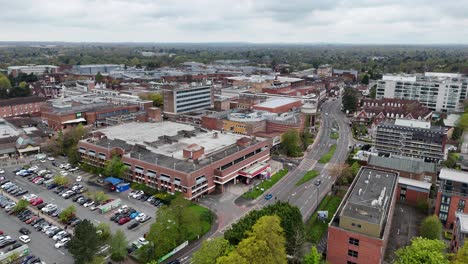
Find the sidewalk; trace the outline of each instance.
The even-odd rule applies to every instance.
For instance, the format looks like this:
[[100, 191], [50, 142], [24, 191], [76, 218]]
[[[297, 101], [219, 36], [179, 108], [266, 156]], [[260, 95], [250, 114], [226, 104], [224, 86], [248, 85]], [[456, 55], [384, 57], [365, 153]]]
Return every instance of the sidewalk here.
[[4, 159], [0, 160], [0, 168], [14, 167], [18, 166], [22, 166], [26, 164], [29, 164], [30, 160], [29, 158], [20, 158], [16, 159], [14, 158], [10, 158], [8, 159]]

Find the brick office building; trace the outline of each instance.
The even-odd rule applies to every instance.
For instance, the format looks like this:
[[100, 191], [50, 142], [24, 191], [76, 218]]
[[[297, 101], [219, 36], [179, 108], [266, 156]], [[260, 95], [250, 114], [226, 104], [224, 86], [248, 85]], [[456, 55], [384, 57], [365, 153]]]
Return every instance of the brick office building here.
[[372, 169], [367, 167], [362, 167], [343, 200], [329, 225], [328, 231], [327, 250], [327, 261], [332, 264], [374, 264], [383, 263], [384, 255], [390, 231], [391, 225], [396, 199], [396, 192], [398, 177], [398, 173], [388, 171]]
[[468, 199], [468, 172], [465, 172], [446, 168], [442, 168], [439, 175], [440, 180], [435, 207], [435, 214], [439, 216], [439, 218], [446, 228], [453, 228], [456, 217], [456, 213], [468, 213], [468, 206], [465, 205]]
[[29, 115], [34, 116], [39, 115], [41, 110], [41, 106], [43, 105], [46, 100], [45, 98], [34, 96], [28, 97], [21, 97], [8, 99], [0, 100], [0, 117], [10, 117], [24, 115]]
[[[93, 138], [79, 142], [79, 149], [83, 162], [96, 166], [104, 166], [105, 162], [110, 159], [111, 153], [120, 155], [123, 161], [129, 168], [129, 172], [126, 176], [127, 180], [143, 183], [153, 188], [165, 190], [171, 193], [179, 191], [188, 199], [194, 199], [205, 193], [211, 193], [217, 189], [222, 192], [225, 184], [241, 181], [249, 182], [253, 178], [268, 170], [269, 166], [267, 162], [270, 157], [270, 141], [259, 138], [250, 138], [239, 135], [216, 132], [210, 132], [185, 124], [170, 122], [162, 122], [160, 123], [133, 123], [110, 127], [99, 131], [105, 137]], [[253, 166], [256, 170], [251, 173]], [[129, 131], [134, 131], [130, 135]], [[247, 170], [249, 174], [244, 173]]]

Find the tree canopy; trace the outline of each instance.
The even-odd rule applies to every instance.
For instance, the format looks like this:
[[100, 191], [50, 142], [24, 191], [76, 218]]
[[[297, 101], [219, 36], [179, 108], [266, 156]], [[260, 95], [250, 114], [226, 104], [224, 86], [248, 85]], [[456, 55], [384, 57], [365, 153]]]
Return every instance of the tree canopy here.
[[311, 250], [304, 258], [303, 264], [318, 264], [322, 263], [322, 258], [321, 254], [320, 254], [315, 246], [312, 246]]
[[210, 240], [204, 241], [200, 249], [194, 253], [191, 260], [193, 264], [216, 264], [217, 259], [221, 257], [226, 255], [233, 250], [233, 248], [228, 241], [221, 237], [217, 237]]
[[98, 251], [99, 245], [99, 238], [96, 232], [96, 227], [88, 220], [86, 219], [81, 222], [75, 227], [74, 235], [71, 240], [69, 244], [69, 251], [72, 255], [74, 259], [76, 264], [84, 264], [92, 262], [95, 256]]
[[70, 205], [62, 211], [59, 215], [59, 219], [64, 223], [68, 222], [71, 219], [75, 216], [76, 211], [76, 207], [74, 205]]
[[304, 225], [302, 220], [302, 216], [298, 208], [285, 202], [276, 202], [276, 203], [265, 207], [260, 210], [252, 210], [247, 215], [242, 218], [224, 233], [224, 238], [228, 240], [232, 246], [239, 244], [241, 240], [247, 237], [249, 231], [251, 231], [254, 224], [262, 217], [268, 215], [277, 215], [281, 220], [281, 224], [287, 241], [286, 248], [289, 255], [294, 255], [298, 247], [304, 246], [296, 243], [297, 234], [304, 233]]
[[420, 229], [420, 233], [422, 237], [430, 239], [440, 239], [441, 237], [442, 232], [443, 228], [442, 224], [439, 219], [436, 215], [432, 215], [425, 218], [422, 223]]
[[247, 237], [242, 240], [237, 246], [235, 250], [225, 256], [220, 257], [217, 262], [219, 264], [244, 263], [258, 264], [271, 263], [286, 264], [287, 262], [285, 245], [286, 239], [285, 241], [283, 230], [280, 224], [281, 220], [278, 216], [263, 216], [254, 224], [251, 231], [247, 232]]
[[395, 254], [397, 255], [395, 262], [397, 264], [448, 264], [449, 262], [445, 253], [446, 247], [445, 243], [440, 240], [435, 240], [419, 237], [415, 237], [417, 238], [413, 238], [410, 245], [403, 248], [398, 249]]
[[281, 145], [285, 150], [287, 155], [293, 157], [299, 157], [303, 155], [301, 147], [302, 145], [301, 138], [298, 131], [294, 129], [291, 129], [287, 131], [281, 136]]
[[123, 261], [127, 255], [128, 254], [127, 249], [128, 242], [126, 238], [125, 233], [120, 229], [116, 231], [116, 232], [112, 237], [110, 241], [110, 245], [111, 259], [115, 261]]
[[453, 259], [452, 264], [464, 264], [468, 263], [468, 243], [465, 242], [463, 246], [464, 247], [459, 248], [458, 252], [455, 255]]
[[106, 162], [106, 165], [104, 169], [104, 173], [106, 176], [110, 176], [114, 177], [123, 178], [128, 170], [128, 167], [124, 164], [119, 156], [115, 155], [111, 160]]
[[343, 99], [342, 97], [343, 108], [345, 111], [349, 111], [351, 113], [356, 111], [358, 106], [358, 101], [357, 92], [354, 88], [350, 87], [346, 87], [344, 90]]

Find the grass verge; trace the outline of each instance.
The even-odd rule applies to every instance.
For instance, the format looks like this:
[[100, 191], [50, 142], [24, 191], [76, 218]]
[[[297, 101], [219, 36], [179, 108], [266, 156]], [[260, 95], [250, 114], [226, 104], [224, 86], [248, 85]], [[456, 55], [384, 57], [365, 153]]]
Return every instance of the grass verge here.
[[261, 183], [255, 187], [250, 191], [247, 192], [242, 195], [243, 198], [250, 199], [255, 199], [261, 195], [279, 181], [282, 177], [286, 175], [288, 171], [287, 169], [282, 169], [276, 173], [268, 180], [266, 180]]
[[330, 148], [328, 152], [323, 155], [318, 161], [320, 163], [324, 164], [329, 162], [333, 156], [337, 146], [335, 145], [337, 144], [333, 144]]
[[[201, 222], [201, 231], [199, 235], [200, 237], [207, 233], [211, 228], [211, 226], [215, 219], [215, 215], [208, 209], [202, 206], [195, 204], [191, 204], [187, 209], [187, 210], [192, 211], [194, 215], [196, 215], [200, 216]], [[198, 237], [193, 237], [192, 240], [194, 240]]]
[[[318, 243], [323, 236], [327, 230], [328, 224], [335, 213], [341, 201], [341, 198], [336, 196], [331, 196], [327, 195], [321, 202], [318, 208], [311, 217], [306, 223], [306, 236], [307, 240], [313, 243]], [[317, 211], [328, 211], [328, 218], [326, 221], [318, 220], [317, 217]]]
[[296, 186], [299, 186], [313, 179], [314, 178], [319, 175], [319, 172], [315, 170], [311, 170], [313, 171], [308, 171], [296, 184]]
[[337, 132], [333, 132], [330, 134], [330, 138], [332, 139], [336, 139], [335, 140], [339, 139], [339, 133]]

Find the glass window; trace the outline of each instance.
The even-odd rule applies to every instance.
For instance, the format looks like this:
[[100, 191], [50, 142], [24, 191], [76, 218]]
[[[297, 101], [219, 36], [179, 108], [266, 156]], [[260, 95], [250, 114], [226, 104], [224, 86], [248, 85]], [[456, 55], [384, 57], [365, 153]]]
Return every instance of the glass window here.
[[348, 256], [349, 256], [353, 257], [358, 258], [358, 252], [353, 250], [348, 250]]
[[349, 244], [357, 246], [359, 246], [359, 239], [354, 238], [350, 237], [349, 240]]

